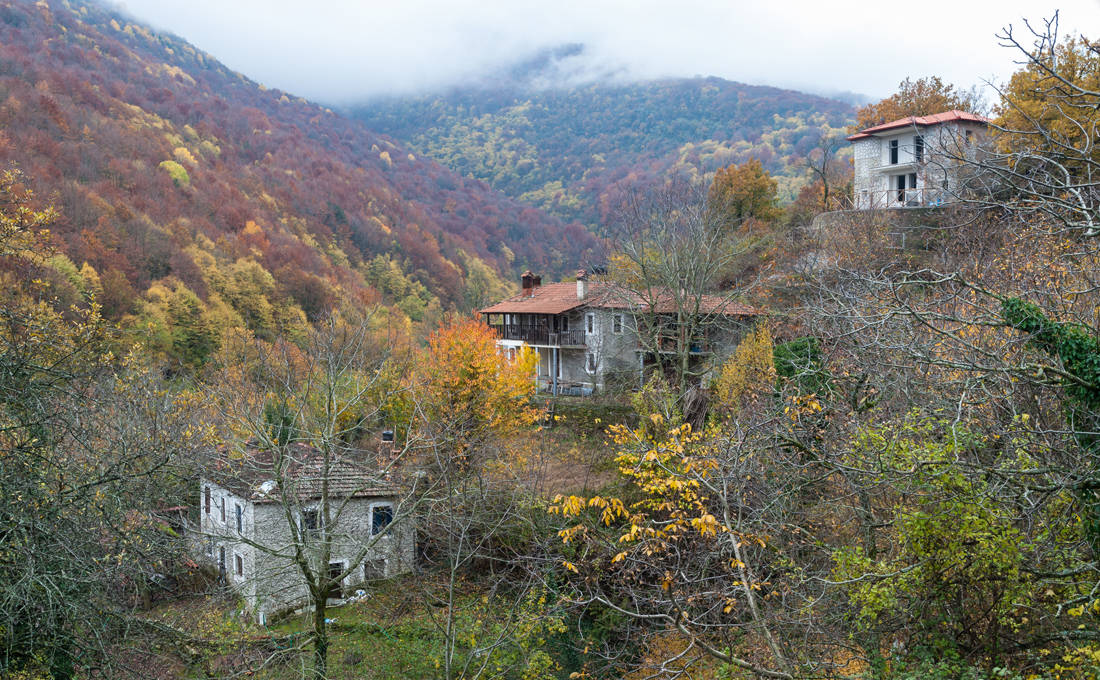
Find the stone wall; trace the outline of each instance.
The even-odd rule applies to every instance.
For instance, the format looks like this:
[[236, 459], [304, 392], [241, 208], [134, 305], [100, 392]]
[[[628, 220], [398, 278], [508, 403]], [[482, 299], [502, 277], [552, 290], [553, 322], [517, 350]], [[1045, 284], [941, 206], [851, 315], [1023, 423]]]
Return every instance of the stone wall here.
[[[217, 564], [221, 549], [225, 550], [225, 577], [263, 624], [272, 615], [309, 604], [309, 594], [299, 566], [293, 558], [294, 545], [286, 511], [279, 502], [255, 502], [240, 497], [208, 480], [203, 480], [200, 503], [205, 504], [205, 487], [211, 488], [212, 506], [209, 514], [200, 505], [200, 557]], [[390, 526], [369, 550], [364, 561], [342, 582], [345, 596], [366, 580], [378, 577], [390, 577], [413, 570], [415, 562], [415, 529], [407, 518]], [[387, 503], [399, 511], [397, 498], [351, 498], [345, 503], [334, 500], [331, 507], [339, 509], [335, 539], [329, 562], [354, 563], [371, 536], [372, 509]], [[242, 507], [242, 531], [237, 534], [235, 507]], [[221, 521], [220, 502], [226, 502], [226, 522]], [[299, 510], [291, 509], [291, 519], [300, 524]], [[237, 557], [241, 559], [241, 573], [237, 573]], [[328, 568], [317, 563], [312, 568]]]

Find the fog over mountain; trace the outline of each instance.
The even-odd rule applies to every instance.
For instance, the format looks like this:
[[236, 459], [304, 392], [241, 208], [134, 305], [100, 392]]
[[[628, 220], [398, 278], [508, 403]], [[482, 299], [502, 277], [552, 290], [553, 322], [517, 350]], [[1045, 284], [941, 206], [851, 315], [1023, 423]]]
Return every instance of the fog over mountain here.
[[1006, 0], [995, 5], [929, 0], [915, 13], [911, 6], [845, 0], [829, 3], [772, 4], [698, 0], [669, 3], [656, 0], [563, 0], [553, 3], [530, 3], [507, 0], [410, 0], [398, 3], [317, 0], [308, 4], [286, 0], [196, 0], [182, 4], [159, 0], [127, 0], [118, 6], [141, 20], [177, 34], [266, 85], [330, 103], [343, 104], [379, 96], [421, 93], [473, 82], [507, 65], [523, 61], [545, 49], [565, 44], [585, 44], [584, 59], [573, 60], [571, 77], [633, 79], [709, 75], [752, 84], [765, 84], [819, 93], [858, 92], [877, 98], [890, 93], [903, 78], [936, 74], [965, 88], [987, 79], [1002, 81], [1013, 68], [1013, 54], [997, 45], [995, 34], [1008, 23], [1022, 28], [1024, 18], [1037, 23], [1060, 8], [1063, 28], [1070, 32], [1100, 25], [1100, 4], [1090, 0]]

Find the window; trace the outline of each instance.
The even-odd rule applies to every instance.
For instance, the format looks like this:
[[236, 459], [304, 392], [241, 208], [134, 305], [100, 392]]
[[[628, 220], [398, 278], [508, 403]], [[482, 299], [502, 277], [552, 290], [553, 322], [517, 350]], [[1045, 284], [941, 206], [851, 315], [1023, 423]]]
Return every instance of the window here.
[[220, 499], [220, 519], [222, 523], [226, 523], [226, 500], [224, 497]]
[[894, 178], [894, 184], [896, 191], [896, 201], [899, 203], [904, 203], [905, 199], [906, 181], [906, 175], [896, 175]]
[[889, 142], [889, 156], [891, 165], [896, 165], [899, 161], [899, 140], [895, 139]]
[[224, 577], [226, 570], [226, 555], [224, 546], [220, 546], [219, 549], [218, 565], [219, 577]]
[[343, 572], [345, 567], [343, 562], [331, 562], [328, 566], [328, 574], [330, 581], [327, 598], [332, 599], [339, 599], [343, 596], [342, 583], [339, 577]]
[[965, 142], [968, 146], [971, 143], [972, 139], [972, 131], [970, 130], [965, 130]]
[[372, 509], [371, 520], [371, 535], [377, 535], [383, 532], [393, 520], [393, 506], [388, 504], [374, 506]]
[[243, 532], [243, 509], [239, 504], [235, 504], [235, 508], [236, 530], [239, 534]]
[[209, 515], [211, 511], [211, 490], [209, 486], [204, 487], [204, 502], [205, 514]]
[[623, 314], [615, 314], [613, 317], [613, 325], [612, 332], [615, 334], [621, 334], [623, 330]]
[[594, 333], [594, 329], [595, 323], [594, 314], [589, 313], [585, 317], [585, 332], [589, 334]]
[[321, 525], [321, 515], [319, 509], [307, 509], [302, 511], [301, 522], [301, 532], [309, 536], [316, 536]]
[[569, 330], [569, 321], [568, 317], [562, 316], [560, 319], [560, 326], [559, 330], [564, 332]]
[[243, 560], [240, 554], [235, 554], [235, 572], [237, 576], [243, 576]]
[[371, 560], [365, 560], [363, 564], [363, 581], [371, 581], [381, 579], [385, 577], [385, 568], [386, 564], [384, 559], [375, 559]]
[[916, 162], [922, 162], [924, 157], [924, 153], [925, 141], [923, 136], [917, 135], [914, 140], [914, 154]]
[[592, 373], [596, 372], [598, 365], [597, 356], [593, 353], [586, 353], [586, 370], [588, 373]]

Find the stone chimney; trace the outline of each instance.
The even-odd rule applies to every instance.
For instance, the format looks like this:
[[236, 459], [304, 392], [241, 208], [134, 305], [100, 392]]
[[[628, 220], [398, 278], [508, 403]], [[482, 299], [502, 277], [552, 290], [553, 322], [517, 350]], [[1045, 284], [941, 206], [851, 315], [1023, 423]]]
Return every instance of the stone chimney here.
[[588, 291], [588, 287], [587, 272], [583, 269], [577, 271], [576, 275], [577, 293], [577, 297], [579, 300], [583, 300], [587, 297]]
[[541, 286], [541, 276], [535, 276], [529, 269], [521, 275], [522, 297], [533, 297], [535, 290]]

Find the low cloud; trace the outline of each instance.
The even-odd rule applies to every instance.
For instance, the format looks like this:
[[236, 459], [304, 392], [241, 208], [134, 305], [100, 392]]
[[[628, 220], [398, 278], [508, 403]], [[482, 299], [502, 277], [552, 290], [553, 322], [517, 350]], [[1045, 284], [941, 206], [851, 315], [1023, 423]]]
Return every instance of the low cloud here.
[[[560, 0], [554, 3], [532, 3], [513, 0], [406, 0], [400, 1], [316, 0], [306, 3], [277, 0], [195, 0], [169, 3], [162, 0], [127, 0], [118, 6], [138, 19], [178, 35], [255, 80], [318, 101], [341, 104], [382, 96], [418, 93], [481, 80], [545, 50], [569, 44], [584, 44], [584, 52], [559, 63], [564, 78], [583, 79], [612, 76], [635, 79], [674, 76], [714, 75], [733, 80], [820, 92], [841, 91], [861, 92], [877, 98], [891, 93], [903, 78], [936, 75], [965, 88], [987, 79], [1002, 81], [1014, 70], [1014, 53], [997, 45], [994, 34], [1009, 23], [1022, 28], [1022, 18], [1039, 21], [1055, 12], [1049, 0], [1006, 0], [995, 5], [929, 0], [918, 7], [842, 0], [826, 3], [751, 3], [725, 0], [633, 0]], [[1062, 23], [1065, 28], [1100, 26], [1100, 2], [1076, 0], [1062, 4]]]

